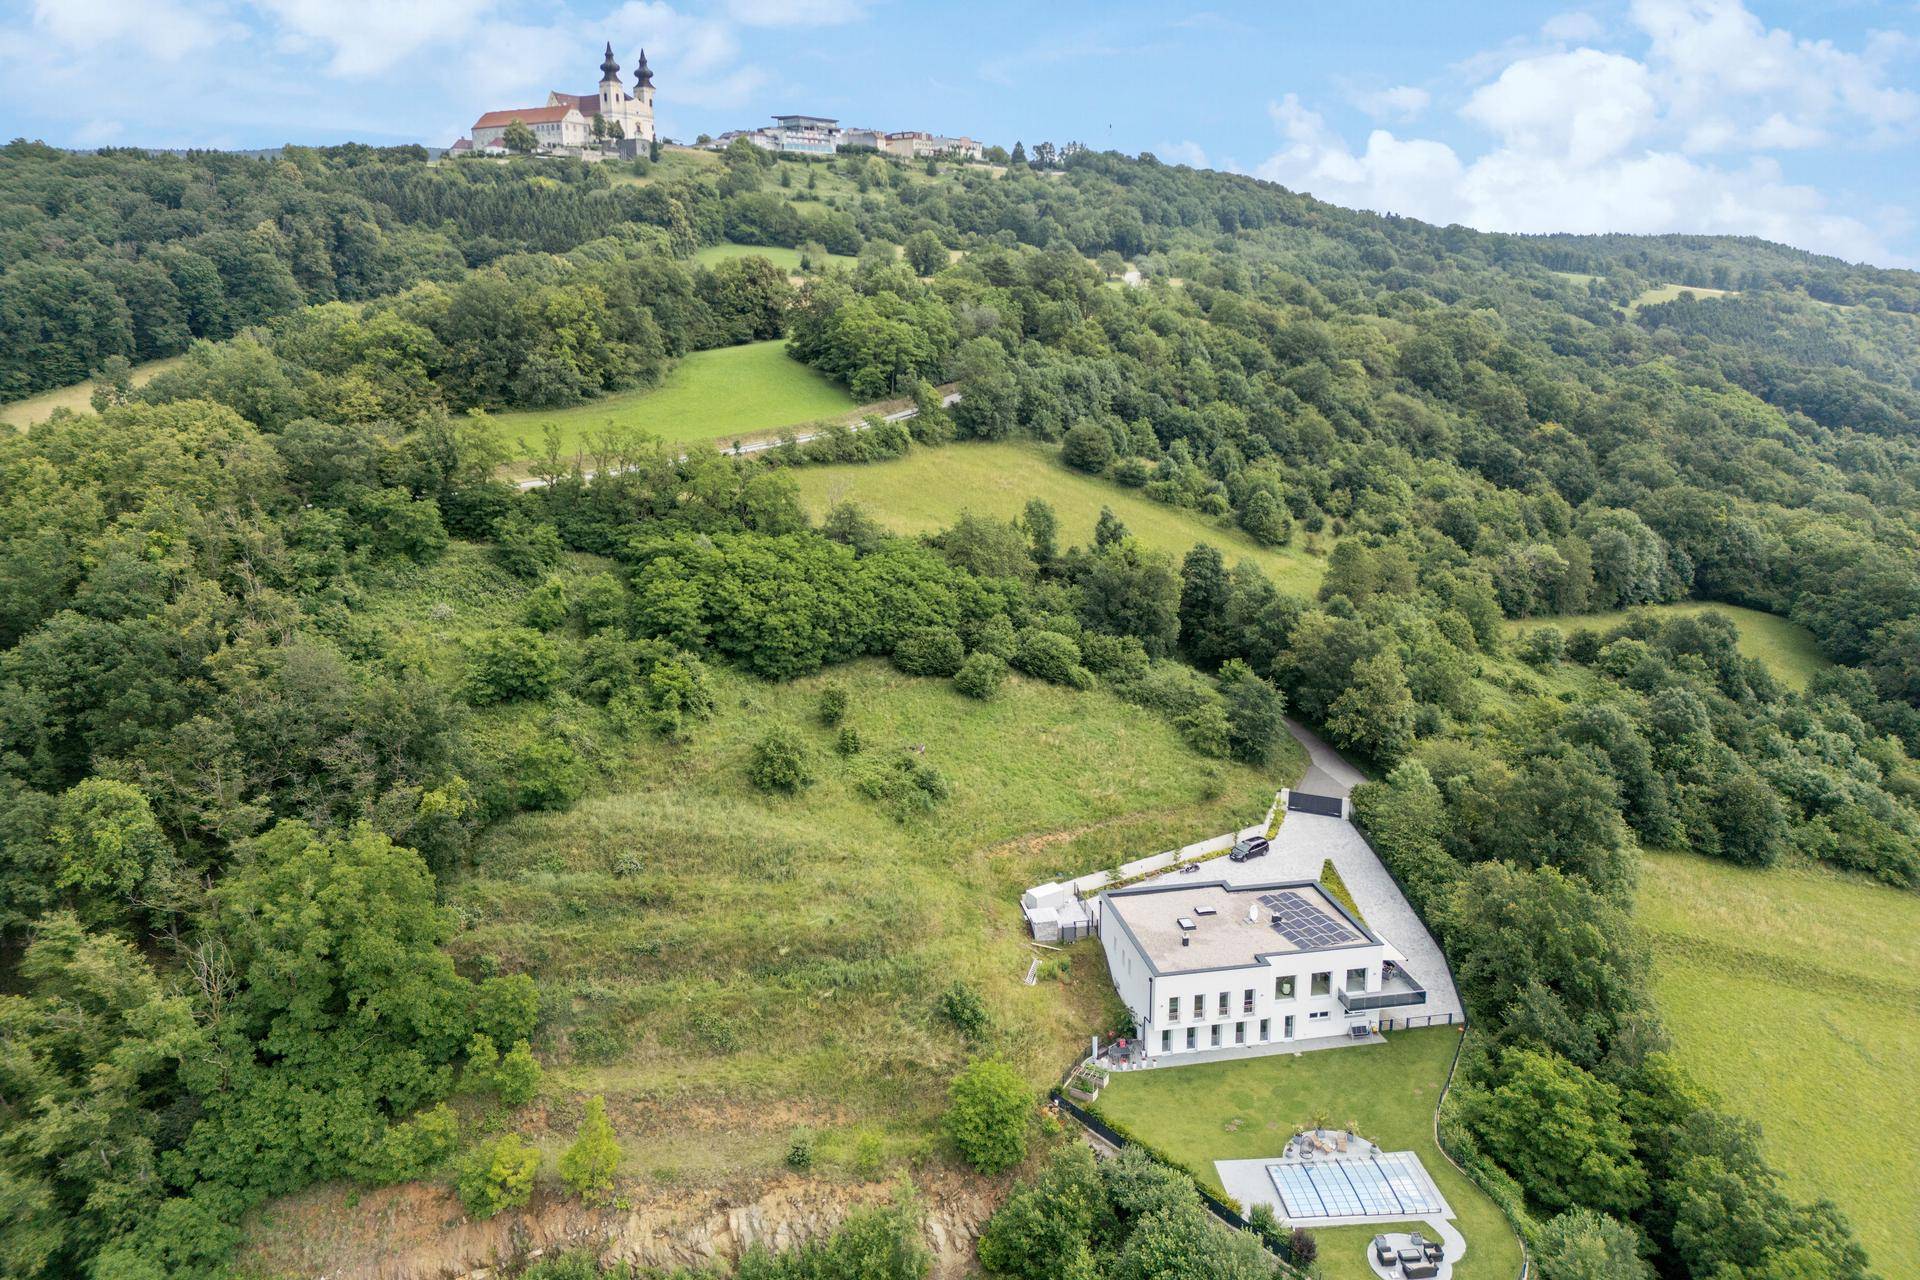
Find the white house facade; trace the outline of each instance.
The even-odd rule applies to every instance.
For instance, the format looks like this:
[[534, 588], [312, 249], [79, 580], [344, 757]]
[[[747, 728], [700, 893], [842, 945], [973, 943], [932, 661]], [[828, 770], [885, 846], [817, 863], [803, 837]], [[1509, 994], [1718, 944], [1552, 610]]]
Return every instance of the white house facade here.
[[551, 90], [544, 106], [488, 111], [476, 120], [471, 131], [471, 150], [482, 151], [502, 143], [508, 127], [517, 121], [530, 129], [541, 149], [578, 148], [608, 139], [647, 143], [655, 139], [653, 77], [643, 49], [636, 67], [634, 89], [628, 93], [620, 78], [619, 69], [609, 42], [601, 65], [602, 77], [595, 93], [580, 95]]
[[1371, 1036], [1382, 1011], [1422, 1005], [1427, 994], [1405, 971], [1402, 956], [1313, 881], [1239, 885], [1216, 881], [1196, 884], [1152, 885], [1108, 891], [1099, 898], [1098, 930], [1116, 989], [1131, 1013], [1144, 1055], [1151, 1060], [1224, 1049], [1282, 1049], [1297, 1041], [1343, 1036], [1356, 1042]]

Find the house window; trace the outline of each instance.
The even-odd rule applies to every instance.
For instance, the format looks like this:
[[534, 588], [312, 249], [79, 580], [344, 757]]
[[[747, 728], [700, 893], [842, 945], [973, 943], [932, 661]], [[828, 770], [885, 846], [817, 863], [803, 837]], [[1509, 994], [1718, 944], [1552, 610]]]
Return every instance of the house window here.
[[1324, 1010], [1312, 1012], [1308, 1015], [1310, 1020], [1322, 1020], [1330, 1018], [1331, 1011]]
[[1294, 1024], [1295, 1020], [1293, 1015], [1285, 1015], [1283, 1023], [1283, 1039], [1291, 1039], [1294, 1035]]
[[1239, 1021], [1235, 1023], [1235, 1044], [1244, 1044], [1246, 1039], [1246, 1025], [1245, 1021]]
[[1277, 977], [1275, 984], [1275, 1000], [1290, 1000], [1294, 998], [1296, 986], [1296, 978], [1290, 975]]
[[1161, 1050], [1163, 1053], [1171, 1050], [1172, 1044], [1172, 1034], [1170, 1030], [1163, 1030], [1161, 1033]]
[[1210, 1045], [1213, 1047], [1220, 1047], [1222, 1038], [1222, 1024], [1213, 1024], [1210, 1029]]
[[1255, 991], [1251, 987], [1243, 991], [1242, 1013], [1252, 1013], [1254, 1010], [1255, 998]]
[[1180, 996], [1170, 996], [1168, 1002], [1168, 1021], [1173, 1022], [1179, 1021], [1181, 1000]]
[[1363, 992], [1367, 990], [1368, 972], [1367, 968], [1353, 968], [1346, 971], [1346, 991], [1351, 992]]
[[1197, 1042], [1196, 1038], [1197, 1034], [1197, 1028], [1193, 1027], [1186, 1028], [1185, 1047], [1189, 1050], [1195, 1049]]
[[1267, 1042], [1270, 1038], [1270, 1020], [1266, 1018], [1262, 1018], [1259, 1022], [1258, 1034], [1260, 1042]]
[[1218, 994], [1218, 1014], [1223, 1017], [1229, 1012], [1230, 992], [1223, 991]]
[[1311, 978], [1310, 995], [1318, 997], [1331, 995], [1331, 971], [1314, 973]]

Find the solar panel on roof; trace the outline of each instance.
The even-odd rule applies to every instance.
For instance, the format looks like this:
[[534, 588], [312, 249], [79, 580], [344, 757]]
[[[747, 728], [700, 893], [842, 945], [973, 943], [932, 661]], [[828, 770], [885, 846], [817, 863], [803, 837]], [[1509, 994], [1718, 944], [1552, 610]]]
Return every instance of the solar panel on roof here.
[[1271, 910], [1270, 925], [1281, 936], [1299, 949], [1315, 949], [1346, 944], [1359, 940], [1359, 936], [1343, 924], [1330, 918], [1300, 892], [1289, 890], [1262, 896], [1260, 901]]

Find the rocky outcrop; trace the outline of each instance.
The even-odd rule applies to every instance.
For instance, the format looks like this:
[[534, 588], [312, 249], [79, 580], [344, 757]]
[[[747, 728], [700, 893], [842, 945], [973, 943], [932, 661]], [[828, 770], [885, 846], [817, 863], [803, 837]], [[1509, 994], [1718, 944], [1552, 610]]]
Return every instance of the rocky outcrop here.
[[[897, 1183], [837, 1183], [782, 1176], [740, 1191], [700, 1193], [661, 1191], [638, 1193], [618, 1208], [592, 1209], [571, 1198], [538, 1195], [526, 1208], [483, 1221], [466, 1217], [458, 1200], [443, 1188], [397, 1187], [363, 1195], [349, 1208], [341, 1203], [341, 1192], [320, 1190], [276, 1204], [272, 1231], [258, 1232], [248, 1260], [267, 1273], [323, 1276], [331, 1280], [487, 1280], [505, 1264], [573, 1249], [591, 1249], [607, 1262], [624, 1262], [651, 1269], [731, 1263], [756, 1242], [776, 1251], [830, 1235], [854, 1209], [889, 1199]], [[916, 1190], [926, 1214], [926, 1238], [936, 1257], [935, 1276], [947, 1280], [972, 1273], [974, 1241], [998, 1199], [996, 1184], [940, 1173], [917, 1182]]]

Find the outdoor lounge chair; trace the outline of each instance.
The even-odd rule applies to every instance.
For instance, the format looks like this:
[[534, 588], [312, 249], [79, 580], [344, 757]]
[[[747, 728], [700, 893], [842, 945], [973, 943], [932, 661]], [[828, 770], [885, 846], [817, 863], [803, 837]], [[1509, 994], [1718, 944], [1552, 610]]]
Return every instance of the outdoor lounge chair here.
[[1418, 1262], [1403, 1262], [1402, 1271], [1407, 1280], [1428, 1280], [1438, 1274], [1438, 1263], [1423, 1260]]
[[1444, 1247], [1440, 1242], [1428, 1241], [1421, 1247], [1426, 1261], [1438, 1263], [1444, 1259]]
[[1374, 1236], [1372, 1243], [1376, 1259], [1383, 1266], [1391, 1267], [1396, 1262], [1396, 1253], [1386, 1237], [1384, 1234]]

